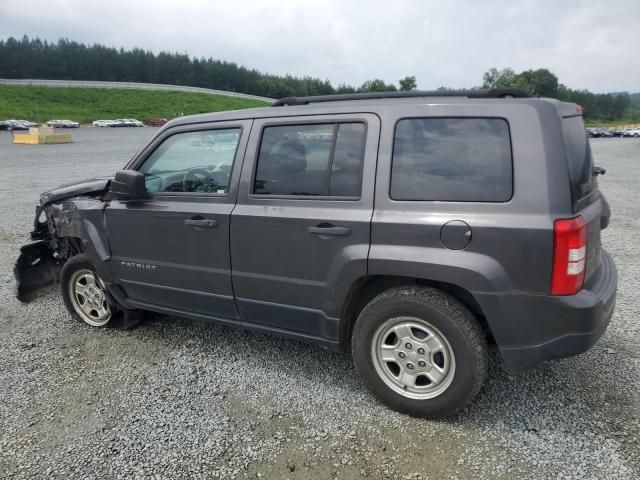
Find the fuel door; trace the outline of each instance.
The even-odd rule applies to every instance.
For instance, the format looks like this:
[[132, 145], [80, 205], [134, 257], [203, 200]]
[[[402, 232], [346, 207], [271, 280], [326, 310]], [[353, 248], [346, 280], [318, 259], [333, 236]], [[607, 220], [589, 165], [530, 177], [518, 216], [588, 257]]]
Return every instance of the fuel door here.
[[461, 250], [467, 247], [472, 239], [472, 231], [470, 226], [465, 222], [461, 220], [451, 220], [442, 226], [440, 234], [441, 241], [446, 248], [453, 250]]

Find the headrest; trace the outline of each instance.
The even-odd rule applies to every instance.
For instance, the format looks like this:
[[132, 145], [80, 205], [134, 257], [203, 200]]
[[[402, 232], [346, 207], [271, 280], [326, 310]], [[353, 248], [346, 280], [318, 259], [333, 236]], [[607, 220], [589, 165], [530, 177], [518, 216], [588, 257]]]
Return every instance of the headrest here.
[[288, 140], [281, 144], [276, 155], [279, 160], [280, 172], [288, 174], [295, 174], [305, 171], [307, 167], [306, 150], [304, 144], [297, 140]]

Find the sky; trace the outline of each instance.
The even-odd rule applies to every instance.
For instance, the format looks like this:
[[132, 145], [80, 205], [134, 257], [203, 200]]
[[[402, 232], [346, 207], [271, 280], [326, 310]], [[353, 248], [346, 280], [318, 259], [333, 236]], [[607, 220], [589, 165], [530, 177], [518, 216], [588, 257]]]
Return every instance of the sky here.
[[416, 75], [418, 88], [427, 90], [441, 87], [462, 88], [482, 85], [482, 74], [492, 67], [513, 69], [517, 72], [528, 69], [548, 68], [568, 87], [596, 92], [640, 91], [640, 2], [636, 0], [609, 0], [605, 2], [574, 0], [489, 0], [482, 1], [432, 0], [341, 0], [261, 1], [167, 0], [0, 0], [0, 38], [27, 35], [53, 41], [63, 37], [78, 41], [126, 48], [139, 47], [156, 52], [172, 51], [230, 61], [268, 73], [316, 77], [329, 80], [335, 85], [342, 83], [358, 86], [366, 80], [376, 78], [395, 83], [406, 75]]

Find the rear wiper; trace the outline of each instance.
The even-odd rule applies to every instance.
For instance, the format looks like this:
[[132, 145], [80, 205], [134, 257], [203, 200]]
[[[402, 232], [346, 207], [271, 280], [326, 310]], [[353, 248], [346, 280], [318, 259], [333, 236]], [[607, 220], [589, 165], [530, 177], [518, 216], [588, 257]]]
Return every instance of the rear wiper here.
[[606, 169], [602, 167], [596, 166], [595, 165], [592, 169], [592, 175], [596, 176], [601, 175], [605, 175], [606, 173]]

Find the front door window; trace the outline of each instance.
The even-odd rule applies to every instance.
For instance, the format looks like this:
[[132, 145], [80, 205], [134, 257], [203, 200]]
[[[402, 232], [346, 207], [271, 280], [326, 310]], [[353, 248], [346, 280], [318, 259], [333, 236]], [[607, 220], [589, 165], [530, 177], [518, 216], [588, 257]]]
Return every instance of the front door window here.
[[231, 172], [241, 132], [240, 128], [225, 129], [178, 133], [166, 138], [147, 159], [139, 170], [144, 174], [147, 191], [151, 193], [172, 192], [216, 194], [224, 194], [228, 193]]

